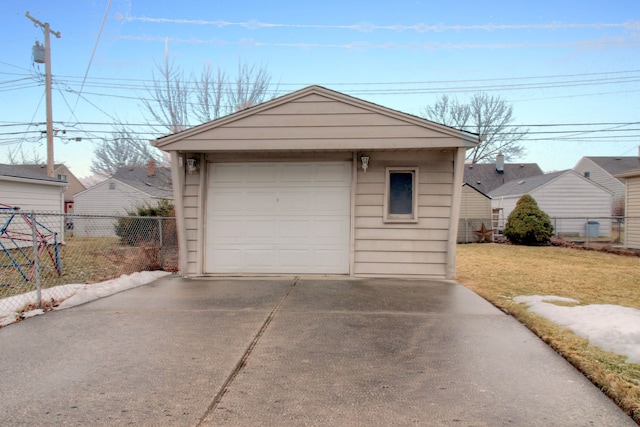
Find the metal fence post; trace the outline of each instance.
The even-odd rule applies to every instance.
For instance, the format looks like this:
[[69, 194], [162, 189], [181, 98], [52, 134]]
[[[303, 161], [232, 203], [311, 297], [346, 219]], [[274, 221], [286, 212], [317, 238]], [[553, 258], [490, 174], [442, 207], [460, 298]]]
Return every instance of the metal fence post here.
[[31, 213], [31, 225], [32, 233], [33, 251], [34, 257], [33, 262], [34, 276], [36, 285], [36, 289], [37, 307], [41, 309], [42, 303], [41, 290], [39, 262], [38, 243], [36, 225], [36, 215], [33, 210]]
[[159, 232], [158, 237], [159, 241], [158, 254], [158, 259], [162, 267], [164, 264], [163, 253], [162, 249], [163, 245], [163, 241], [162, 218], [157, 218], [158, 224], [158, 228]]

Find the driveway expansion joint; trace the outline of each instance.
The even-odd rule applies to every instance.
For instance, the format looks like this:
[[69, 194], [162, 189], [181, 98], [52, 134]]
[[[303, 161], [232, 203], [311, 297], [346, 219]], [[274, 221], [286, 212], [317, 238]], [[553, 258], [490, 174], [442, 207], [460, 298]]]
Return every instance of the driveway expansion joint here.
[[234, 380], [245, 366], [254, 349], [281, 307], [287, 299], [298, 282], [300, 278], [295, 276], [286, 292], [266, 318], [258, 332], [254, 337], [238, 362], [218, 392], [200, 420], [197, 425], [200, 426], [209, 422], [218, 405], [230, 387]]

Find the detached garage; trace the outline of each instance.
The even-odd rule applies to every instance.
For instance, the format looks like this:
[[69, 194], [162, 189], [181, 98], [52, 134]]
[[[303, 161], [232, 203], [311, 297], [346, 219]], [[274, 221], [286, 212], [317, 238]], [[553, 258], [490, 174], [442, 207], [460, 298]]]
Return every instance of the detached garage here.
[[174, 191], [180, 246], [180, 265], [183, 276], [263, 274], [336, 274], [360, 276], [432, 278], [453, 278], [455, 271], [455, 248], [465, 150], [476, 146], [477, 136], [316, 86], [312, 86], [196, 127], [152, 141], [155, 146], [171, 154]]

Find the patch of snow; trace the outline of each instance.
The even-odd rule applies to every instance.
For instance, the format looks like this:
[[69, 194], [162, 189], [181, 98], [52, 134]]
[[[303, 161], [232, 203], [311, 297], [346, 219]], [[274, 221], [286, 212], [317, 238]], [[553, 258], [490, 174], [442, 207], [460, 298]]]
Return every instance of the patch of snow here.
[[[144, 271], [127, 275], [123, 275], [117, 278], [94, 284], [67, 284], [41, 290], [42, 301], [52, 300], [65, 300], [53, 310], [58, 310], [72, 307], [82, 304], [148, 283], [172, 273], [161, 271]], [[43, 309], [36, 309], [19, 314], [14, 308], [24, 307], [35, 302], [37, 297], [36, 291], [25, 293], [0, 300], [0, 327], [16, 322], [20, 317], [25, 318], [45, 313]]]
[[633, 308], [607, 304], [564, 306], [557, 305], [549, 302], [556, 301], [579, 304], [579, 301], [568, 298], [553, 296], [519, 296], [514, 298], [515, 302], [528, 304], [530, 311], [539, 315], [563, 327], [569, 328], [578, 335], [589, 340], [590, 344], [614, 353], [627, 356], [627, 363], [640, 363], [640, 310]]

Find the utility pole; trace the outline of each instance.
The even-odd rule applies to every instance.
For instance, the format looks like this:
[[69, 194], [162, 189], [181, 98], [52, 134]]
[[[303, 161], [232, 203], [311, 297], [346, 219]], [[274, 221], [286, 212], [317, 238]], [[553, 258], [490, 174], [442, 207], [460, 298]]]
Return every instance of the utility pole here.
[[43, 23], [31, 16], [27, 10], [25, 16], [35, 23], [33, 25], [42, 27], [44, 32], [45, 66], [46, 90], [46, 111], [47, 133], [47, 175], [52, 178], [54, 174], [54, 156], [52, 115], [52, 97], [51, 90], [52, 82], [51, 63], [50, 40], [50, 33], [59, 38], [61, 37], [60, 32], [55, 32], [51, 30], [48, 22]]

